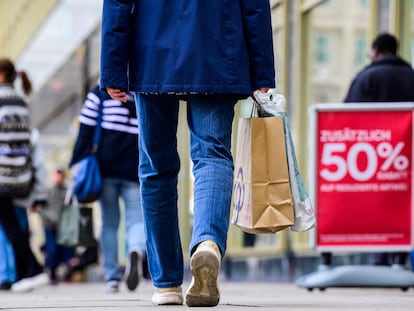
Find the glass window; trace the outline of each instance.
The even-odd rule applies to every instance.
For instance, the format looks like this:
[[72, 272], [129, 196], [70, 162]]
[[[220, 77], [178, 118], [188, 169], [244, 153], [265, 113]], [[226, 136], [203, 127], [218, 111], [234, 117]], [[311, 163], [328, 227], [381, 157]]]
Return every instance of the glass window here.
[[328, 7], [332, 5], [332, 1], [330, 0], [326, 0], [323, 2], [323, 6]]
[[355, 65], [359, 67], [365, 64], [366, 62], [367, 44], [367, 40], [365, 37], [361, 36], [356, 38], [355, 47]]
[[[371, 14], [369, 7], [371, 2], [367, 0], [368, 8], [362, 10], [361, 5], [365, 5], [364, 1], [356, 0], [345, 1], [341, 0], [331, 0], [332, 4], [327, 11], [323, 6], [317, 7], [312, 11], [312, 28], [310, 32], [314, 34], [312, 41], [311, 68], [311, 79], [310, 77], [311, 89], [310, 102], [341, 102], [348, 89], [350, 83], [358, 70], [368, 62], [367, 55], [369, 48], [369, 33], [371, 25], [370, 20]], [[383, 6], [384, 10], [388, 6]]]
[[330, 61], [330, 41], [328, 37], [324, 35], [317, 35], [315, 38], [315, 50], [314, 54], [315, 60], [317, 64], [328, 64]]
[[363, 9], [369, 8], [368, 7], [368, 3], [369, 4], [368, 0], [359, 0], [358, 3], [359, 7]]

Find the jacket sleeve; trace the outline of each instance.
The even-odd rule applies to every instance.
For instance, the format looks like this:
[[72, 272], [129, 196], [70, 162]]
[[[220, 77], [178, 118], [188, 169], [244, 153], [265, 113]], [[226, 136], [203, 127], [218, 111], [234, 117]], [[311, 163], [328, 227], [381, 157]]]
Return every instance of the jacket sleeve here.
[[130, 22], [135, 0], [104, 0], [103, 6], [102, 21], [101, 59], [100, 82], [101, 88], [112, 87], [124, 90], [128, 90], [128, 79], [127, 75], [128, 65], [128, 59], [130, 35]]
[[240, 2], [242, 12], [244, 33], [249, 55], [251, 76], [253, 90], [263, 87], [275, 88], [275, 73], [274, 64], [273, 43], [273, 39], [270, 9], [270, 5], [269, 0], [239, 0]]

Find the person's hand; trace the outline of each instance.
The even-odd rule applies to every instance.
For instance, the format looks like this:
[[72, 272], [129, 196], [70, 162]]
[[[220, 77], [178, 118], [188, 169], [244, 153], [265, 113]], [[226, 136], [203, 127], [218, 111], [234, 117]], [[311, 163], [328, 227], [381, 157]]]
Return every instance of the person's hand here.
[[262, 94], [266, 94], [269, 90], [271, 88], [265, 87], [262, 87], [255, 89], [252, 95], [252, 98], [256, 101], [260, 100], [256, 97], [258, 97], [262, 98]]
[[108, 87], [107, 89], [106, 87], [107, 92], [110, 96], [112, 99], [121, 101], [122, 102], [127, 102], [127, 94], [126, 92], [119, 89], [113, 88]]
[[258, 89], [261, 93], [267, 93], [269, 89], [268, 87], [262, 87]]

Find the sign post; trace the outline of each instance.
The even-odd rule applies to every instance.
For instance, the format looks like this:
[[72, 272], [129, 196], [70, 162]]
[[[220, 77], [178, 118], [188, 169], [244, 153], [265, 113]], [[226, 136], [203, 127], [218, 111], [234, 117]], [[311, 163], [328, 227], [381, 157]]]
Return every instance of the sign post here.
[[[360, 252], [383, 251], [409, 251], [414, 248], [413, 181], [413, 145], [414, 103], [358, 103], [354, 104], [319, 104], [312, 107], [312, 122], [311, 179], [311, 191], [315, 205], [317, 225], [314, 231], [312, 245], [321, 252], [356, 251]], [[393, 282], [392, 286], [406, 288], [414, 285], [414, 274], [400, 276], [395, 279], [395, 269], [373, 266], [360, 266], [343, 269], [334, 269], [314, 274], [310, 278], [305, 276], [298, 280], [298, 285], [310, 288], [316, 287], [323, 288], [330, 286], [390, 286], [390, 278]], [[380, 277], [364, 280], [372, 274]], [[344, 285], [344, 271], [347, 279]], [[369, 276], [363, 273], [368, 270]], [[403, 272], [401, 266], [399, 272]]]

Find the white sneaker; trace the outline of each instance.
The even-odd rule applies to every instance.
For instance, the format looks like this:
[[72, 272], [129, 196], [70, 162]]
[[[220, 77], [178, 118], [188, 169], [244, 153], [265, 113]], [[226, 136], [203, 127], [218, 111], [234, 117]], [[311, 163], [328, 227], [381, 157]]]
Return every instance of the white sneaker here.
[[104, 286], [104, 292], [107, 293], [118, 293], [119, 291], [119, 281], [115, 280], [109, 280], [111, 281], [107, 281]]
[[154, 293], [152, 297], [152, 303], [156, 305], [182, 305], [183, 303], [183, 299], [181, 286], [177, 287], [165, 288], [156, 288]]
[[12, 285], [11, 290], [14, 292], [27, 292], [35, 289], [36, 288], [43, 286], [48, 285], [50, 281], [47, 273], [41, 273], [37, 275], [32, 277], [22, 279]]
[[129, 255], [129, 261], [127, 267], [125, 271], [125, 277], [126, 277], [125, 281], [128, 289], [131, 291], [135, 290], [139, 284], [140, 281], [142, 276], [142, 267], [143, 265], [142, 260], [142, 256], [136, 251], [132, 251]]
[[190, 307], [217, 306], [220, 296], [218, 285], [218, 278], [220, 270], [221, 260], [221, 255], [217, 244], [213, 241], [208, 240], [200, 243], [196, 250], [191, 257], [190, 264], [191, 271], [193, 275], [192, 281], [187, 291], [186, 298], [186, 304]]

